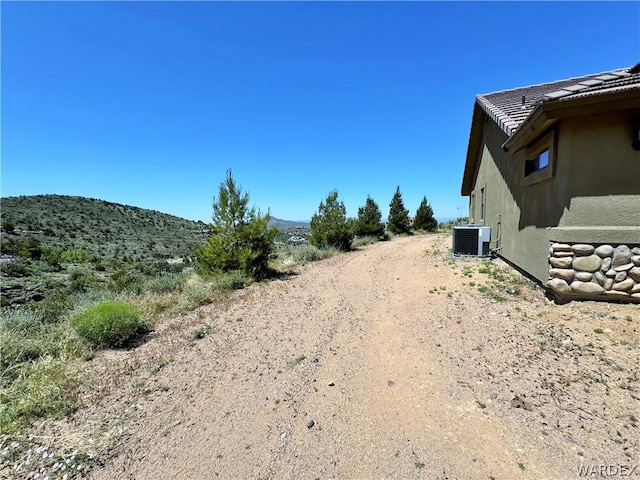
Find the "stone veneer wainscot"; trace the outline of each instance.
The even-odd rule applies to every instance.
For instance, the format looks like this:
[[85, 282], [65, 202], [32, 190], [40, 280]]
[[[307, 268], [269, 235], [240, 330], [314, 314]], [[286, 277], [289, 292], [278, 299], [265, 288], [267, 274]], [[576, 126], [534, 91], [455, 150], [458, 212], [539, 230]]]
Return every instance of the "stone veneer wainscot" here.
[[553, 242], [550, 247], [549, 266], [549, 279], [546, 285], [559, 295], [579, 295], [602, 298], [614, 298], [640, 302], [640, 246], [613, 245], [570, 244]]

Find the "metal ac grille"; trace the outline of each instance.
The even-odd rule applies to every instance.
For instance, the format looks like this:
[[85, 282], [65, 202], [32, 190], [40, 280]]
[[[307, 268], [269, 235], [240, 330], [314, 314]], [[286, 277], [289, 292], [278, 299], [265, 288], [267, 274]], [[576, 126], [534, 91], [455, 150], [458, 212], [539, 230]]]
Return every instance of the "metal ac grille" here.
[[454, 234], [454, 254], [469, 255], [478, 255], [478, 229], [472, 228], [468, 229], [455, 229]]

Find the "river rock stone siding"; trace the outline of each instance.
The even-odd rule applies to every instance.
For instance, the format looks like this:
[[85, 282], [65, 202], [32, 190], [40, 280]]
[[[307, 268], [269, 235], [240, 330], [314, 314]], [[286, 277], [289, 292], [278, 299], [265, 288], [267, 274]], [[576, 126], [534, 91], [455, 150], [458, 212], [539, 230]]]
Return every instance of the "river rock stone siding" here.
[[591, 297], [627, 299], [640, 301], [640, 246], [575, 244], [559, 243], [555, 242], [550, 245], [548, 287], [558, 294], [563, 295], [583, 295]]

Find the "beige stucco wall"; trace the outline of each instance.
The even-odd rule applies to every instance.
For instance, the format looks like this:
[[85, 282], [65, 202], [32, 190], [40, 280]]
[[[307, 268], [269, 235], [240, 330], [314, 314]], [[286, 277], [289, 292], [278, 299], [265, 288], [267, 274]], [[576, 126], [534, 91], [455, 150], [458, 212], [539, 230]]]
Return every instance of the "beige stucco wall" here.
[[[551, 178], [525, 186], [524, 164], [528, 154], [524, 150], [508, 156], [501, 147], [507, 137], [493, 122], [488, 121], [485, 127], [484, 143], [470, 205], [470, 220], [476, 223], [482, 223], [492, 228], [492, 248], [497, 248], [500, 255], [545, 283], [549, 274], [548, 258], [550, 241], [640, 245], [640, 152], [631, 149], [634, 129], [640, 120], [640, 113], [636, 110], [562, 119], [555, 127], [555, 162], [550, 165], [554, 172]], [[486, 189], [485, 218], [480, 218], [481, 205], [481, 187]]]

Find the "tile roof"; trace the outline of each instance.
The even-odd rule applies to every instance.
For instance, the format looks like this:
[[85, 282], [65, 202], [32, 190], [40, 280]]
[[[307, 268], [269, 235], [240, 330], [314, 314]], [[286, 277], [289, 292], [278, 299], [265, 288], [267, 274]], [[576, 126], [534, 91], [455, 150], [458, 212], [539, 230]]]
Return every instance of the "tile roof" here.
[[588, 111], [592, 113], [612, 108], [640, 108], [640, 62], [635, 66], [553, 82], [490, 93], [477, 96], [474, 108], [461, 190], [463, 196], [470, 195], [472, 190], [482, 147], [484, 122], [487, 116], [493, 120], [508, 137], [501, 148], [506, 152], [512, 152], [524, 147], [533, 137], [551, 126], [559, 118]]
[[476, 98], [477, 103], [489, 117], [493, 119], [507, 135], [511, 136], [524, 121], [540, 104], [555, 101], [560, 101], [633, 89], [640, 89], [640, 63], [633, 67], [620, 69], [553, 82], [479, 95]]

